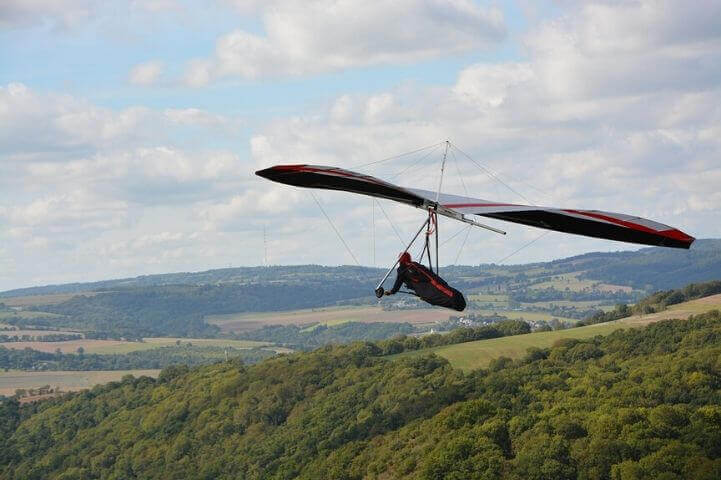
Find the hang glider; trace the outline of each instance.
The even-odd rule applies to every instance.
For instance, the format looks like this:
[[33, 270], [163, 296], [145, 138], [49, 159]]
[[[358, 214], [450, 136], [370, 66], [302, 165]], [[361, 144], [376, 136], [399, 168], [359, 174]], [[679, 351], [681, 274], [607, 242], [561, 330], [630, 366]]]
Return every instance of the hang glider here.
[[438, 214], [501, 233], [498, 229], [481, 224], [465, 215], [474, 215], [556, 231], [590, 237], [647, 245], [688, 249], [695, 239], [678, 229], [650, 220], [630, 215], [594, 210], [553, 208], [503, 203], [398, 186], [374, 177], [335, 167], [307, 165], [279, 165], [255, 172], [261, 177], [280, 183], [302, 187], [346, 191], [400, 202], [425, 210], [432, 210]]

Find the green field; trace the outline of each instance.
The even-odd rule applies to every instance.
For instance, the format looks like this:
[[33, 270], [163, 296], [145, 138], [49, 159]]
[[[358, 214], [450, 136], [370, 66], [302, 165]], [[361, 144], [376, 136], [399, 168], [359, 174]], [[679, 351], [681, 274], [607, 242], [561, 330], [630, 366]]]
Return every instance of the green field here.
[[130, 374], [138, 377], [143, 375], [157, 377], [159, 370], [126, 370], [122, 371], [64, 371], [48, 372], [0, 371], [0, 395], [12, 396], [16, 389], [22, 388], [27, 389], [31, 388], [36, 389], [48, 385], [52, 387], [58, 387], [63, 391], [71, 391], [89, 388], [95, 385], [119, 380], [124, 376]]
[[483, 310], [474, 310], [469, 312], [484, 315], [491, 315], [495, 314], [506, 317], [510, 319], [519, 319], [531, 321], [542, 320], [549, 321], [555, 318], [559, 320], [574, 323], [579, 320], [557, 316], [544, 312], [526, 311], [522, 311], [502, 309], [485, 309]]
[[591, 338], [598, 335], [606, 335], [618, 329], [640, 327], [656, 321], [675, 318], [687, 318], [691, 315], [703, 313], [715, 309], [721, 309], [721, 295], [712, 296], [675, 305], [662, 312], [647, 315], [635, 316], [615, 321], [582, 327], [548, 332], [542, 332], [463, 343], [407, 352], [391, 357], [398, 358], [434, 353], [447, 359], [455, 367], [466, 371], [484, 367], [493, 359], [502, 356], [513, 358], [519, 358], [525, 355], [527, 349], [532, 347], [543, 348], [552, 346], [554, 342], [564, 338]]
[[457, 344], [437, 347], [417, 351], [405, 352], [392, 358], [399, 358], [407, 356], [414, 356], [429, 353], [434, 353], [449, 360], [454, 367], [464, 370], [470, 370], [486, 366], [492, 359], [502, 356], [513, 358], [519, 358], [523, 356], [528, 348], [533, 347], [543, 348], [552, 346], [557, 340], [564, 338], [589, 338], [599, 335], [606, 335], [625, 326], [621, 324], [600, 324], [591, 326], [548, 332], [540, 332]]
[[508, 306], [509, 296], [502, 294], [472, 294], [468, 296], [468, 300], [483, 304], [490, 303], [496, 305], [500, 305], [506, 307]]
[[145, 338], [143, 342], [125, 342], [112, 345], [97, 345], [89, 343], [87, 348], [85, 349], [86, 353], [109, 354], [123, 354], [136, 351], [148, 350], [161, 347], [176, 345], [177, 340], [182, 346], [191, 343], [195, 346], [212, 346], [242, 348], [251, 348], [268, 346], [269, 342], [262, 342], [243, 340], [215, 339], [198, 339], [159, 337], [157, 338]]
[[613, 308], [613, 305], [607, 306], [601, 306], [598, 300], [581, 301], [565, 300], [555, 300], [553, 301], [527, 302], [520, 303], [522, 306], [533, 309], [534, 308], [551, 308], [552, 306], [563, 307], [575, 307], [580, 309], [595, 308]]
[[543, 282], [530, 285], [529, 288], [534, 289], [544, 289], [551, 288], [562, 291], [567, 289], [570, 291], [578, 292], [586, 290], [618, 291], [631, 292], [632, 287], [607, 284], [594, 280], [582, 280], [578, 278], [583, 272], [575, 272], [564, 274], [555, 275], [550, 279]]

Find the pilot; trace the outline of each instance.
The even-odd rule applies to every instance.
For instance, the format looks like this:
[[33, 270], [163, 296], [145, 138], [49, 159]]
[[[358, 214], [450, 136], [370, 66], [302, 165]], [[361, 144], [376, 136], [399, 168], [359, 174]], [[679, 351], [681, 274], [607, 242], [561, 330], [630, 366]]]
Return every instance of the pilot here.
[[398, 292], [403, 283], [421, 299], [430, 304], [460, 311], [466, 309], [466, 302], [461, 292], [448, 285], [443, 279], [420, 263], [412, 261], [410, 254], [406, 251], [399, 256], [399, 265], [397, 269], [397, 277], [391, 291], [383, 291], [381, 287], [377, 293], [379, 297], [385, 295], [392, 295]]

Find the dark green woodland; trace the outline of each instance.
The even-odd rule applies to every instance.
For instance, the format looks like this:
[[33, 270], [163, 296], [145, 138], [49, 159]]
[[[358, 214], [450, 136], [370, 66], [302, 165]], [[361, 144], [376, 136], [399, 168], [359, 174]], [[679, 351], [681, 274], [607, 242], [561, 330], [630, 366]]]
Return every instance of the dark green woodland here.
[[344, 346], [328, 346], [309, 353], [278, 356], [249, 367], [236, 360], [193, 369], [169, 367], [157, 378], [132, 378], [57, 399], [20, 406], [14, 399], [0, 402], [0, 479], [178, 478], [319, 479], [403, 478], [440, 479], [721, 479], [721, 314], [716, 311], [683, 321], [663, 321], [642, 329], [623, 330], [586, 341], [566, 340], [549, 349], [534, 349], [522, 360], [497, 359], [486, 369], [463, 373], [436, 356], [388, 360], [376, 343], [360, 342]]

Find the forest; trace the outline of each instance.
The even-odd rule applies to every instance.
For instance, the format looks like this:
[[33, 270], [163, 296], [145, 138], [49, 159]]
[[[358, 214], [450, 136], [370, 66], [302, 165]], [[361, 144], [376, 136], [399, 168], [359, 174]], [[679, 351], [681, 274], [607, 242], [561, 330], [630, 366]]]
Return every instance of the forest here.
[[0, 345], [0, 369], [8, 369], [42, 371], [83, 371], [106, 370], [157, 369], [180, 364], [190, 366], [205, 365], [215, 363], [226, 358], [238, 358], [249, 365], [275, 355], [275, 351], [258, 348], [245, 349], [211, 346], [191, 346], [186, 344], [179, 346], [169, 346], [120, 354], [87, 354], [81, 350], [75, 354], [69, 354], [58, 351], [54, 353], [43, 352], [27, 348], [20, 350], [8, 349]]
[[0, 402], [0, 477], [9, 479], [178, 478], [225, 479], [360, 478], [455, 479], [719, 479], [721, 470], [721, 313], [715, 311], [683, 321], [671, 320], [587, 340], [564, 340], [547, 349], [531, 349], [523, 359], [498, 358], [486, 368], [466, 373], [453, 369], [444, 359], [431, 355], [391, 360], [383, 356], [383, 347], [370, 341], [341, 346], [327, 346], [308, 353], [281, 355], [251, 366], [235, 360], [192, 369], [169, 367], [156, 379], [126, 377], [120, 381], [56, 399], [23, 405], [10, 398]]

